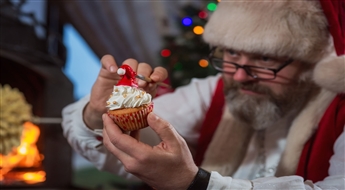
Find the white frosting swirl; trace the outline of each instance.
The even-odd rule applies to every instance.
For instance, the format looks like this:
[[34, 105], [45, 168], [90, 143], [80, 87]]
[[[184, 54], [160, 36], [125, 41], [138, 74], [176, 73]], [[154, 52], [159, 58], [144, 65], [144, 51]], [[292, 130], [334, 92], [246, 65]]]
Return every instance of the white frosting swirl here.
[[143, 105], [148, 104], [152, 101], [152, 96], [144, 91], [134, 87], [128, 86], [114, 86], [114, 89], [107, 102], [107, 107], [111, 110], [119, 109], [124, 108], [132, 108], [139, 107]]

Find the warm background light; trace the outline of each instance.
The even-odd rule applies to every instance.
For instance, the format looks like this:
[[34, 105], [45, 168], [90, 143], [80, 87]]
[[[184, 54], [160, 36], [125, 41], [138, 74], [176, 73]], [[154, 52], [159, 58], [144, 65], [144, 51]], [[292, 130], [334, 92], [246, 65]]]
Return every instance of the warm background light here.
[[25, 183], [32, 184], [42, 182], [44, 182], [46, 178], [46, 173], [43, 171], [39, 171], [37, 172], [28, 172], [24, 174], [23, 175], [23, 179], [27, 182]]
[[[30, 122], [25, 122], [23, 125], [23, 130], [20, 145], [11, 152], [9, 154], [5, 155], [0, 154], [0, 182], [6, 178], [6, 174], [16, 167], [25, 168], [36, 167], [40, 167], [41, 163], [45, 156], [39, 153], [36, 143], [39, 137], [40, 133], [39, 127]], [[46, 180], [45, 176], [47, 174], [43, 171], [39, 171], [35, 172], [22, 172], [22, 174], [16, 175], [16, 180], [21, 180], [28, 184], [40, 183]]]
[[193, 28], [193, 32], [198, 35], [199, 35], [203, 34], [204, 30], [204, 28], [200, 26], [196, 26]]
[[209, 64], [207, 60], [206, 59], [202, 59], [199, 61], [199, 65], [202, 67], [207, 67]]

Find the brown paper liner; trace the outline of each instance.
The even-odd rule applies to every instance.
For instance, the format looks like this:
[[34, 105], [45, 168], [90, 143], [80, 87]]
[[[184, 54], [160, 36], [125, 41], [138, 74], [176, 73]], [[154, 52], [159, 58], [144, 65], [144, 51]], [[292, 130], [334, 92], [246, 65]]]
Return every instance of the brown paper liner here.
[[148, 114], [153, 111], [153, 102], [150, 102], [152, 103], [136, 108], [127, 108], [115, 110], [108, 110], [107, 115], [108, 113], [109, 117], [113, 119], [113, 120], [122, 130], [127, 131], [131, 131], [138, 130], [144, 128], [148, 126], [147, 119]]

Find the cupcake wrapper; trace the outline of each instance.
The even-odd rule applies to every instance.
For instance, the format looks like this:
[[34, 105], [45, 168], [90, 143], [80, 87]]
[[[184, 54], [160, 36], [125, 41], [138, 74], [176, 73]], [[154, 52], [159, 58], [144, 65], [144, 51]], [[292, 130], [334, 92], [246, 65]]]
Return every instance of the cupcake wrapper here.
[[147, 108], [135, 112], [122, 114], [117, 114], [115, 115], [108, 113], [109, 117], [113, 119], [113, 120], [122, 130], [127, 131], [131, 131], [138, 130], [144, 128], [148, 126], [147, 119], [148, 114], [153, 111], [153, 103], [152, 103], [146, 107]]

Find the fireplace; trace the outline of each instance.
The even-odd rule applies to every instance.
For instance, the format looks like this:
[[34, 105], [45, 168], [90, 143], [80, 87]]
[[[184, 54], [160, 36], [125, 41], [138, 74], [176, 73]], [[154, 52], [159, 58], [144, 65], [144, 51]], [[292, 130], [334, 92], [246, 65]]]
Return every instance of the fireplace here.
[[[18, 128], [21, 133], [19, 136], [19, 145], [10, 144], [10, 145], [3, 146], [10, 150], [4, 150], [4, 147], [0, 155], [0, 181], [5, 185], [30, 184], [38, 184], [42, 183], [46, 181], [46, 173], [44, 168], [42, 164], [42, 160], [44, 159], [44, 155], [39, 152], [37, 145], [38, 138], [40, 134], [40, 128], [36, 125], [28, 121], [25, 122], [25, 123], [14, 126], [13, 124], [12, 127]], [[2, 142], [7, 144], [17, 138], [16, 134], [11, 136], [11, 138], [4, 138]]]
[[[1, 49], [0, 52], [1, 76], [0, 84], [7, 84], [14, 88], [16, 88], [23, 93], [27, 101], [32, 107], [33, 116], [39, 117], [61, 118], [61, 112], [62, 108], [73, 101], [73, 86], [61, 71], [61, 68], [47, 64], [45, 65], [35, 65], [23, 57], [11, 53]], [[21, 187], [29, 188], [50, 187], [66, 189], [71, 186], [72, 173], [71, 160], [71, 155], [72, 151], [65, 138], [63, 137], [61, 125], [58, 123], [36, 124], [37, 129], [28, 129], [34, 131], [38, 129], [40, 134], [37, 134], [37, 142], [36, 144], [40, 159], [39, 161], [40, 165], [35, 165], [28, 167], [19, 166], [12, 169], [13, 174], [17, 174], [28, 173], [28, 177], [38, 175], [44, 175], [44, 180], [35, 183], [12, 179], [7, 180], [3, 179], [0, 183], [2, 188], [17, 189]], [[25, 126], [31, 126], [32, 124], [26, 122]], [[36, 60], [35, 64], [39, 63]]]
[[[34, 34], [33, 28], [10, 18], [1, 15], [0, 20], [1, 33], [0, 38], [0, 83], [3, 85], [7, 84], [12, 88], [16, 88], [23, 93], [26, 100], [32, 107], [32, 113], [35, 117], [42, 118], [55, 118], [54, 122], [42, 123], [24, 123], [24, 128], [33, 143], [36, 148], [30, 149], [18, 146], [14, 154], [21, 154], [27, 151], [36, 151], [36, 155], [26, 160], [27, 161], [35, 161], [33, 165], [24, 165], [25, 159], [21, 158], [16, 158], [21, 160], [8, 171], [0, 179], [0, 185], [1, 189], [79, 189], [72, 186], [72, 150], [63, 135], [61, 125], [58, 121], [61, 120], [61, 112], [64, 106], [74, 101], [73, 94], [73, 85], [62, 71], [64, 59], [58, 56], [52, 56], [47, 49], [47, 40], [40, 40]], [[5, 168], [5, 162], [1, 164], [3, 172]], [[2, 155], [1, 162], [5, 161], [5, 155]]]

